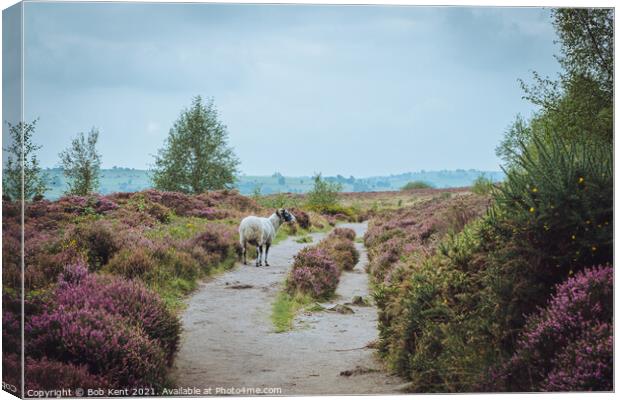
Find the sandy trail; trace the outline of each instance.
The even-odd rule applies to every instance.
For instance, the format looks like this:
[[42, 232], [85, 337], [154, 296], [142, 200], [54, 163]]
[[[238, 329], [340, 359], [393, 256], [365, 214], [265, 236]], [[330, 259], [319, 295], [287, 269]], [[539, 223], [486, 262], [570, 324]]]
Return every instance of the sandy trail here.
[[[271, 267], [240, 266], [202, 285], [196, 293], [188, 299], [188, 305], [182, 317], [184, 330], [180, 349], [172, 373], [178, 387], [220, 388], [281, 387], [281, 395], [355, 394], [397, 393], [403, 381], [382, 371], [372, 349], [363, 347], [377, 338], [376, 318], [378, 313], [375, 307], [352, 307], [354, 314], [343, 314], [323, 311], [297, 316], [294, 330], [284, 333], [275, 333], [270, 317], [273, 302], [290, 268], [293, 256], [307, 244], [296, 243], [293, 237], [271, 248], [269, 260]], [[361, 254], [360, 261], [352, 272], [343, 272], [334, 303], [347, 303], [354, 296], [368, 296], [368, 278], [363, 269], [368, 260], [362, 243], [355, 243]], [[360, 237], [366, 231], [366, 223], [340, 225], [353, 228]], [[326, 234], [311, 234], [314, 244]], [[343, 377], [340, 372], [357, 369], [357, 373]]]

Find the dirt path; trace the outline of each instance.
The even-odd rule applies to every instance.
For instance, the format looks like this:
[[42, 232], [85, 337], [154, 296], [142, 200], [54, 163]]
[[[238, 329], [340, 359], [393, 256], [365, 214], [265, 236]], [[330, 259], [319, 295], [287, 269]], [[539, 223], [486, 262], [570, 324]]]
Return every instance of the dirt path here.
[[[205, 284], [190, 298], [182, 319], [184, 328], [180, 349], [172, 374], [178, 387], [218, 388], [280, 387], [283, 395], [293, 395], [397, 393], [402, 381], [383, 372], [371, 349], [362, 348], [377, 338], [376, 319], [376, 307], [352, 307], [354, 314], [342, 314], [324, 311], [297, 316], [294, 330], [284, 333], [275, 333], [270, 317], [273, 302], [290, 268], [293, 256], [307, 244], [299, 244], [290, 238], [270, 249], [270, 267], [240, 266]], [[361, 243], [355, 243], [361, 254], [360, 261], [353, 271], [343, 273], [334, 302], [341, 304], [350, 301], [352, 296], [368, 296], [368, 279], [364, 269], [367, 259], [364, 247]], [[366, 229], [366, 224], [343, 224], [362, 236]], [[326, 234], [312, 234], [314, 244]], [[344, 371], [354, 371], [349, 377], [340, 374]]]

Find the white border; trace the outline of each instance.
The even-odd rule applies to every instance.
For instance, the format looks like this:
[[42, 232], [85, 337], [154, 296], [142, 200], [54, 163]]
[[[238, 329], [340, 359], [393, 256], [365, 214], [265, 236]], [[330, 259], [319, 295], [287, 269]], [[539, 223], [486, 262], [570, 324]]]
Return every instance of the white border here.
[[[541, 0], [537, 1], [527, 0], [516, 1], [512, 0], [506, 0], [501, 2], [489, 0], [475, 0], [471, 1], [457, 0], [446, 0], [442, 1], [432, 0], [417, 1], [405, 0], [386, 0], [363, 1], [340, 0], [336, 1], [322, 0], [309, 1], [305, 0], [293, 1], [289, 0], [275, 1], [244, 0], [196, 1], [190, 0], [135, 0], [131, 2], [162, 3], [216, 3], [249, 4], [321, 4], [328, 5], [332, 4], [345, 5], [397, 5], [444, 6], [485, 6], [514, 7], [615, 7], [616, 2], [608, 0], [567, 0], [559, 1]], [[444, 395], [440, 396], [457, 396], [466, 400], [484, 397], [499, 397], [503, 399], [516, 400], [524, 397], [533, 398], [544, 397], [548, 399], [592, 399], [612, 398], [613, 394], [609, 393], [552, 393], [548, 394], [464, 394]], [[407, 395], [390, 398], [409, 398], [415, 396], [416, 399], [428, 399], [435, 398], [439, 395]], [[3, 10], [17, 3], [15, 0], [0, 0], [0, 5]], [[326, 399], [338, 399], [360, 398], [364, 396], [321, 396]], [[6, 392], [0, 391], [0, 400], [16, 398]], [[614, 373], [614, 381], [618, 383], [618, 367]], [[22, 86], [22, 118], [24, 113], [23, 84]], [[615, 218], [615, 235], [620, 218]], [[618, 298], [614, 300], [614, 310], [618, 309]], [[284, 397], [260, 397], [264, 399], [280, 399]], [[81, 2], [78, 0], [64, 0], [59, 2]], [[42, 2], [39, 0], [26, 0], [23, 2]], [[22, 72], [24, 67], [23, 62], [24, 53], [22, 48]], [[1, 109], [2, 100], [0, 100], [0, 121], [2, 120]], [[232, 399], [246, 399], [242, 397], [226, 397]], [[618, 183], [618, 177], [616, 173], [614, 185]], [[617, 120], [614, 112], [614, 130]], [[618, 210], [615, 200], [613, 209]], [[22, 25], [22, 45], [23, 47], [23, 23]], [[296, 398], [309, 398], [309, 396], [300, 396]], [[2, 28], [2, 23], [0, 17], [0, 33]], [[617, 274], [614, 283], [617, 288]], [[618, 248], [614, 245], [615, 256]], [[618, 150], [614, 142], [614, 151]], [[0, 52], [0, 69], [2, 60]], [[24, 14], [22, 9], [22, 21]], [[382, 398], [388, 396], [376, 396]], [[121, 2], [119, 1], [107, 1], [111, 2]], [[617, 336], [613, 342], [616, 343]]]

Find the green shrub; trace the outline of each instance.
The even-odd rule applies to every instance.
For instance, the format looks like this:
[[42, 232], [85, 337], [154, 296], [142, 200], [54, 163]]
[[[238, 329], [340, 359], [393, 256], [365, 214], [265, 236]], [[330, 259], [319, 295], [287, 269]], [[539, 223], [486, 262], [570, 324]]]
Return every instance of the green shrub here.
[[422, 181], [411, 181], [404, 185], [401, 189], [401, 190], [405, 191], [407, 190], [422, 189], [430, 189], [434, 187], [432, 184]]
[[613, 233], [613, 154], [611, 146], [600, 145], [591, 142], [577, 141], [568, 142], [557, 138], [544, 142], [534, 137], [530, 145], [521, 144], [521, 154], [515, 157], [515, 167], [507, 172], [507, 177], [496, 198], [499, 211], [504, 220], [512, 221], [515, 230], [509, 239], [518, 241], [529, 256], [551, 273], [541, 270], [544, 275], [552, 276], [553, 284], [563, 280], [571, 269], [574, 273], [585, 265], [603, 264], [612, 261]]
[[484, 195], [488, 194], [492, 192], [495, 186], [491, 179], [486, 178], [484, 174], [481, 174], [475, 179], [471, 188], [472, 192], [480, 195]]
[[329, 209], [333, 210], [338, 204], [338, 194], [342, 187], [340, 184], [333, 182], [329, 182], [321, 178], [321, 174], [317, 174], [314, 178], [314, 185], [311, 191], [307, 195], [307, 206], [311, 209], [321, 212]]

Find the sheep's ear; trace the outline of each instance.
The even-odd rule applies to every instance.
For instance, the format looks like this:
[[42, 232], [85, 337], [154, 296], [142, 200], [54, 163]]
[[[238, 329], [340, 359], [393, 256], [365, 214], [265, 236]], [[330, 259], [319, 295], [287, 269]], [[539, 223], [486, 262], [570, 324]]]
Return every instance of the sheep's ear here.
[[280, 210], [276, 210], [276, 214], [278, 217], [282, 216], [280, 214]]

